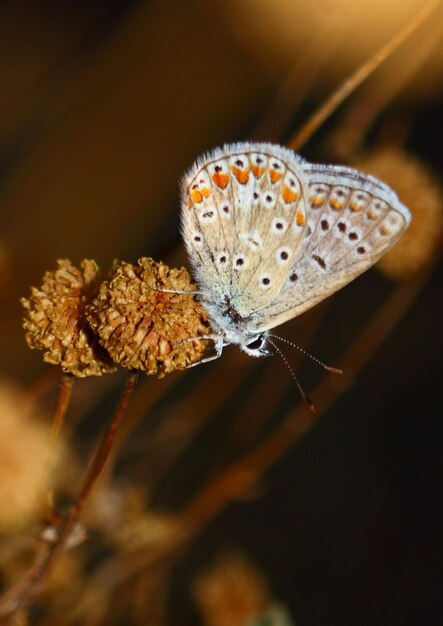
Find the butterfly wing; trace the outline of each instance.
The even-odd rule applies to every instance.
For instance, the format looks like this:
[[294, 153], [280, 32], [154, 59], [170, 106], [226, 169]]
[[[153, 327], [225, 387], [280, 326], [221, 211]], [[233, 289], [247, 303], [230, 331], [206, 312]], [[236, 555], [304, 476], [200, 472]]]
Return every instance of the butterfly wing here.
[[269, 144], [242, 143], [226, 146], [205, 156], [194, 165], [184, 179], [182, 187], [182, 227], [184, 239], [200, 288], [206, 294], [206, 300], [220, 307], [224, 302], [246, 320], [252, 311], [263, 308], [278, 297], [290, 269], [298, 257], [306, 226], [306, 196], [305, 175], [302, 169], [303, 160], [290, 150]]
[[277, 297], [265, 307], [255, 312], [254, 319], [256, 330], [270, 329], [304, 312], [351, 281], [374, 264], [400, 237], [410, 222], [410, 212], [402, 205], [394, 192], [378, 180], [347, 167], [318, 165], [305, 162], [301, 165], [307, 180], [307, 222], [302, 243], [298, 247], [297, 257], [290, 270]]

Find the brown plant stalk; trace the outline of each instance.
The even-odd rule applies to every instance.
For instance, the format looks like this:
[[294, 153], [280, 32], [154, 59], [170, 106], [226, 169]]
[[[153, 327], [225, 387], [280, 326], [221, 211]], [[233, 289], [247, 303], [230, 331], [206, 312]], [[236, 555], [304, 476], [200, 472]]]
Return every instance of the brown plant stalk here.
[[74, 382], [74, 376], [65, 372], [61, 377], [59, 385], [59, 392], [54, 412], [49, 439], [50, 448], [53, 449], [58, 441], [59, 436], [70, 401]]

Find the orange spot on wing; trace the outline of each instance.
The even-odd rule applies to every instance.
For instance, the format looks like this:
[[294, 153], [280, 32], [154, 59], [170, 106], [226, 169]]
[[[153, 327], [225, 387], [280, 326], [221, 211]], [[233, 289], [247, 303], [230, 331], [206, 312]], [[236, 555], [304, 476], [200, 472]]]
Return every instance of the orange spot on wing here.
[[193, 190], [191, 193], [191, 198], [194, 203], [198, 203], [202, 202], [203, 198], [203, 197], [202, 193], [198, 190]]
[[220, 188], [223, 189], [228, 185], [230, 177], [229, 174], [224, 173], [216, 172], [212, 177], [213, 182]]
[[258, 179], [262, 176], [265, 170], [265, 168], [264, 167], [260, 167], [256, 165], [251, 165], [251, 168], [250, 168], [253, 173], [254, 177]]
[[309, 197], [309, 198], [311, 205], [316, 206], [321, 206], [325, 201], [325, 196], [321, 195], [322, 196], [317, 196], [313, 195]]
[[276, 171], [271, 169], [269, 173], [271, 182], [274, 183], [281, 179], [283, 175], [282, 173]]
[[204, 197], [207, 198], [211, 194], [211, 190], [209, 188], [205, 187], [200, 190]]
[[345, 202], [344, 200], [335, 198], [331, 198], [329, 202], [330, 206], [335, 210], [340, 210], [344, 208]]
[[231, 170], [239, 183], [242, 184], [246, 184], [248, 180], [249, 176], [249, 170], [247, 170], [241, 169], [233, 166], [232, 165]]
[[352, 201], [351, 199], [351, 202], [349, 204], [350, 209], [354, 212], [358, 212], [362, 210], [363, 206], [362, 204], [356, 201]]
[[305, 216], [302, 211], [298, 210], [296, 213], [296, 222], [298, 226], [303, 226], [305, 223]]
[[283, 188], [282, 193], [282, 197], [285, 203], [289, 204], [298, 200], [299, 196], [299, 194], [293, 191], [288, 187], [285, 185]]

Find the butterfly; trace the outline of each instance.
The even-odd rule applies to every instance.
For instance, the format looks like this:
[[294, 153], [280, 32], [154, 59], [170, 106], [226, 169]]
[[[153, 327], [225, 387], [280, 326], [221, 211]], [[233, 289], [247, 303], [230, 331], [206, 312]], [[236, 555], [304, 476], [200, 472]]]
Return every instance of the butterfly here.
[[204, 361], [220, 356], [225, 345], [236, 344], [247, 354], [256, 357], [270, 354], [268, 334], [271, 329], [303, 313], [351, 281], [374, 264], [400, 237], [410, 222], [410, 213], [390, 188], [375, 178], [344, 166], [315, 164], [309, 163], [289, 149], [274, 144], [245, 142], [225, 145], [200, 157], [184, 176], [181, 187], [182, 197], [181, 220], [183, 238], [198, 285], [201, 302], [209, 316], [215, 348], [215, 355]]

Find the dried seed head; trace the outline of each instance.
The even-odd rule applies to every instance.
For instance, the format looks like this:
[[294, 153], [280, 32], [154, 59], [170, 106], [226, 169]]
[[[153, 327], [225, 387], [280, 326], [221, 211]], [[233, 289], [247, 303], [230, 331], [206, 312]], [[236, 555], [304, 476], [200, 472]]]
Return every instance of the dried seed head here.
[[353, 164], [361, 170], [371, 174], [384, 181], [394, 189], [403, 203], [411, 210], [412, 221], [407, 231], [393, 247], [376, 265], [380, 272], [391, 279], [400, 280], [409, 278], [430, 264], [441, 247], [443, 231], [443, 194], [441, 188], [428, 168], [416, 158], [394, 149], [383, 149], [366, 155]]
[[183, 369], [202, 358], [207, 342], [203, 340], [184, 342], [190, 338], [195, 338], [209, 332], [205, 311], [191, 294], [166, 293], [155, 289], [195, 291], [188, 272], [184, 269], [170, 269], [162, 263], [157, 263], [149, 258], [141, 258], [136, 266], [123, 262], [116, 263], [111, 280], [104, 282], [95, 300], [88, 308], [87, 313], [90, 324], [99, 337], [101, 343], [116, 362], [127, 368], [144, 370], [147, 374], [163, 374], [179, 369]]
[[194, 596], [206, 626], [242, 626], [246, 624], [259, 623], [258, 617], [264, 613], [269, 602], [269, 595], [265, 578], [253, 564], [241, 554], [233, 554], [229, 555], [222, 555], [215, 563], [212, 568], [201, 574], [196, 580], [194, 586]]
[[32, 288], [30, 298], [22, 298], [21, 302], [26, 310], [23, 324], [26, 340], [30, 348], [46, 350], [43, 357], [46, 362], [61, 365], [63, 371], [82, 377], [97, 375], [114, 371], [115, 367], [109, 356], [99, 344], [90, 327], [84, 314], [85, 307], [97, 293], [99, 281], [98, 276], [99, 270], [97, 264], [91, 260], [82, 260], [80, 270], [73, 266], [69, 260], [58, 260], [58, 270], [46, 272], [40, 289]]

